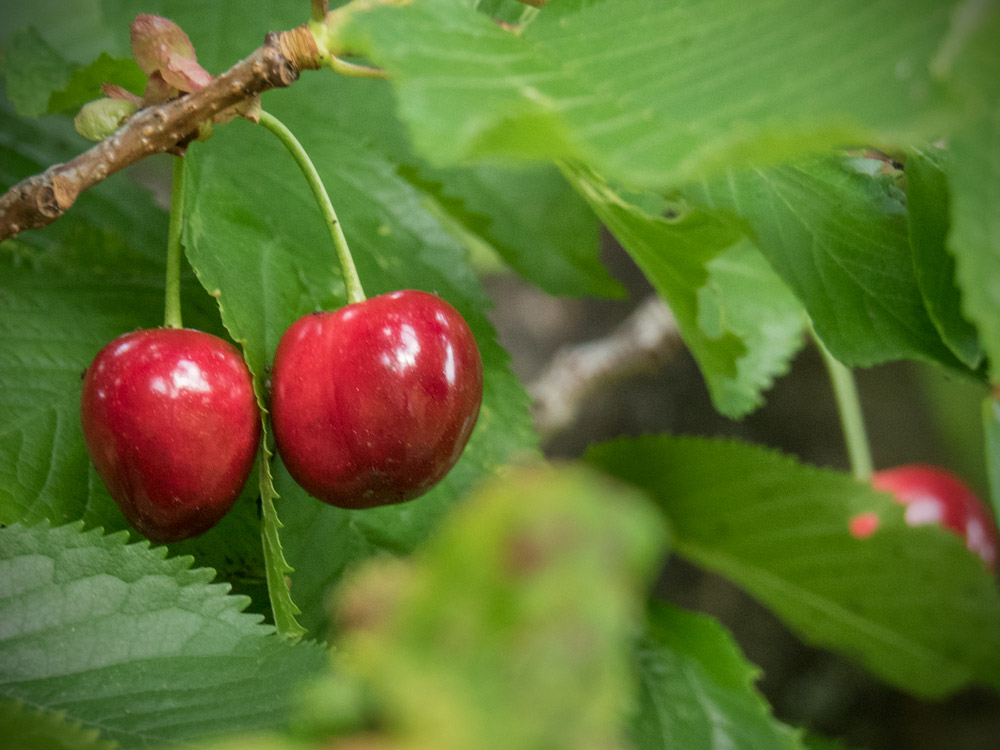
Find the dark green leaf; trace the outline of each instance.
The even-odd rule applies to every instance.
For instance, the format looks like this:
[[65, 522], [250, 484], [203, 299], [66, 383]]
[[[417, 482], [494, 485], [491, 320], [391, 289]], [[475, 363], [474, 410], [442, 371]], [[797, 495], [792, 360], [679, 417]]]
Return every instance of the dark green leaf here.
[[682, 747], [686, 750], [714, 750], [720, 747], [730, 747], [742, 750], [791, 750], [803, 748], [798, 733], [772, 718], [769, 706], [753, 687], [759, 671], [747, 662], [731, 637], [714, 619], [658, 603], [652, 610], [649, 633], [640, 641], [637, 652], [640, 684], [639, 699], [631, 728], [635, 750], [655, 750]]
[[962, 314], [960, 295], [955, 283], [955, 261], [946, 246], [949, 223], [948, 217], [949, 203], [946, 168], [947, 152], [931, 147], [924, 150], [913, 150], [906, 161], [907, 207], [909, 222], [909, 236], [916, 272], [916, 277], [928, 311], [943, 340], [960, 360], [971, 369], [978, 368], [983, 356], [975, 329]]
[[11, 35], [3, 49], [3, 69], [6, 85], [6, 94], [19, 114], [26, 117], [38, 117], [48, 112], [50, 93], [65, 86], [72, 72], [72, 66], [31, 27], [18, 31]]
[[[33, 0], [29, 2], [8, 2], [3, 5], [3, 21], [0, 25], [0, 45], [6, 46], [10, 38], [31, 25], [60, 56], [75, 63], [86, 64], [105, 51], [115, 53], [120, 57], [128, 56], [128, 34], [127, 23], [117, 28], [109, 28], [102, 11], [102, 0]], [[116, 48], [116, 42], [122, 43]]]
[[[730, 442], [659, 437], [609, 443], [591, 450], [589, 461], [653, 494], [672, 525], [678, 554], [731, 579], [764, 602], [808, 642], [847, 653], [884, 680], [920, 696], [943, 696], [971, 683], [985, 683], [1000, 690], [1000, 598], [994, 578], [954, 533], [937, 526], [909, 527], [903, 519], [902, 505], [845, 475], [800, 464], [790, 458], [758, 447]], [[860, 516], [876, 526], [872, 529], [851, 531], [852, 521]]]
[[[99, 350], [114, 337], [136, 328], [160, 325], [163, 314], [163, 259], [167, 229], [166, 212], [155, 205], [146, 192], [120, 174], [83, 193], [67, 215], [43, 230], [27, 232], [0, 247], [0, 510], [0, 523], [48, 521], [58, 524], [82, 518], [89, 525], [114, 530], [126, 528], [126, 521], [90, 466], [79, 425], [80, 375]], [[240, 590], [255, 594], [263, 575], [256, 502], [246, 494], [218, 526], [203, 536], [170, 547], [196, 555], [201, 563], [215, 567], [237, 582]], [[29, 123], [17, 120], [0, 107], [0, 188], [72, 154], [74, 136], [70, 123], [51, 119]], [[185, 273], [184, 310], [187, 325], [222, 334], [213, 300]]]
[[986, 470], [989, 483], [991, 505], [993, 510], [994, 518], [1000, 518], [1000, 403], [994, 397], [988, 397], [983, 402], [982, 413]]
[[125, 546], [125, 535], [102, 536], [96, 531], [82, 533], [79, 526], [26, 528], [17, 525], [0, 530], [0, 562], [3, 584], [0, 588], [0, 660], [5, 666], [0, 682], [1, 695], [64, 714], [126, 747], [151, 747], [228, 732], [281, 727], [286, 719], [290, 698], [297, 687], [326, 666], [326, 652], [315, 644], [291, 645], [258, 622], [260, 618], [240, 613], [248, 600], [226, 595], [228, 586], [210, 584], [215, 571], [190, 568], [191, 558], [165, 558], [165, 548], [149, 549], [147, 544]]
[[[271, 610], [275, 625], [280, 634], [294, 638], [298, 638], [304, 635], [306, 631], [295, 618], [302, 612], [291, 597], [289, 574], [294, 572], [285, 557], [280, 537], [280, 530], [283, 526], [276, 512], [274, 501], [277, 497], [270, 470], [270, 453], [265, 447], [261, 451], [267, 459], [260, 461], [257, 466], [261, 507], [262, 538], [265, 572]], [[268, 438], [265, 434], [262, 445], [267, 443]]]
[[511, 34], [458, 0], [429, 0], [356, 14], [342, 35], [347, 47], [363, 49], [388, 70], [399, 93], [401, 117], [409, 124], [418, 150], [439, 165], [496, 156], [538, 159], [579, 158], [612, 179], [655, 187], [678, 184], [720, 169], [748, 163], [771, 163], [841, 143], [905, 139], [940, 132], [942, 95], [927, 69], [949, 23], [949, 6], [936, 0], [851, 0], [834, 4], [779, 0], [738, 5], [696, 1], [634, 0], [628, 3], [550, 3], [520, 36]]
[[610, 277], [599, 259], [599, 229], [597, 219], [587, 205], [572, 189], [556, 168], [549, 165], [528, 166], [517, 169], [489, 165], [435, 170], [422, 165], [416, 168], [405, 168], [402, 174], [439, 201], [440, 208], [457, 221], [464, 231], [488, 243], [507, 264], [523, 277], [551, 294], [562, 295], [621, 296], [623, 288]]
[[[0, 410], [0, 523], [50, 521], [60, 524], [87, 516], [90, 503], [89, 464], [79, 424], [80, 375], [97, 353], [113, 337], [138, 326], [155, 326], [162, 311], [162, 287], [154, 280], [117, 277], [112, 285], [100, 276], [88, 281], [81, 278], [39, 273], [7, 266], [0, 275]], [[95, 512], [102, 520], [118, 518], [117, 528], [123, 523], [105, 494], [96, 496]]]
[[[0, 258], [21, 257], [69, 272], [106, 273], [111, 269], [127, 268], [126, 274], [144, 273], [161, 275], [167, 226], [167, 213], [155, 204], [148, 190], [139, 187], [122, 174], [117, 174], [84, 192], [64, 217], [41, 230], [24, 232], [15, 240], [0, 244]], [[67, 161], [89, 145], [73, 128], [72, 123], [60, 118], [27, 121], [16, 117], [0, 99], [0, 189], [5, 190], [25, 177], [42, 172], [52, 164]]]
[[91, 65], [74, 70], [65, 87], [60, 90], [53, 91], [49, 100], [47, 112], [51, 113], [78, 109], [84, 104], [103, 96], [101, 85], [106, 83], [120, 86], [137, 95], [142, 95], [147, 78], [132, 60], [114, 58], [103, 52]]
[[687, 346], [698, 361], [717, 409], [732, 418], [744, 415], [763, 403], [762, 392], [770, 386], [774, 377], [786, 371], [789, 360], [801, 345], [805, 320], [800, 304], [757, 252], [736, 230], [706, 211], [691, 211], [678, 218], [666, 218], [663, 213], [628, 201], [642, 196], [622, 196], [594, 175], [579, 169], [566, 172], [604, 223], [628, 251], [673, 311]]
[[66, 721], [64, 713], [54, 713], [26, 707], [23, 703], [12, 701], [2, 701], [0, 705], [0, 725], [3, 729], [4, 740], [8, 747], [18, 750], [114, 750], [116, 744], [99, 739], [99, 733], [95, 730], [84, 730], [79, 724]]
[[902, 196], [889, 177], [873, 176], [835, 158], [820, 157], [793, 165], [734, 173], [727, 178], [691, 188], [685, 192], [694, 203], [729, 213], [748, 230], [761, 251], [806, 306], [818, 334], [836, 358], [848, 365], [867, 366], [907, 356], [961, 367], [942, 342], [925, 309], [916, 278], [907, 234], [907, 218]]

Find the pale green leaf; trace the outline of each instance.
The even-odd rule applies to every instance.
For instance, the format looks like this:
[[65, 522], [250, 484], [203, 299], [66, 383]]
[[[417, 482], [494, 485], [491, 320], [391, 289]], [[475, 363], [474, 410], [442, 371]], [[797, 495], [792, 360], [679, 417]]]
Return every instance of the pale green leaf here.
[[773, 162], [843, 143], [904, 140], [941, 130], [943, 97], [928, 67], [948, 26], [948, 5], [934, 0], [851, 0], [834, 4], [779, 0], [736, 5], [710, 0], [550, 3], [519, 36], [506, 31], [458, 0], [428, 0], [356, 14], [340, 35], [348, 48], [363, 50], [389, 71], [400, 96], [400, 112], [421, 152], [440, 165], [480, 158], [580, 159], [610, 178], [659, 188], [740, 164]]
[[781, 280], [739, 232], [707, 211], [690, 211], [676, 218], [661, 215], [674, 209], [662, 205], [658, 211], [628, 201], [641, 196], [623, 196], [596, 176], [579, 169], [567, 169], [567, 174], [598, 215], [634, 259], [674, 313], [687, 346], [698, 361], [717, 410], [733, 418], [748, 413], [763, 402], [762, 392], [788, 367], [788, 362], [801, 345], [805, 319], [800, 305]]
[[154, 747], [228, 732], [279, 728], [287, 719], [290, 700], [297, 686], [320, 672], [327, 663], [326, 651], [315, 644], [291, 645], [260, 623], [260, 617], [240, 613], [249, 600], [227, 595], [227, 585], [210, 584], [215, 571], [190, 568], [191, 558], [166, 558], [166, 548], [150, 549], [147, 543], [126, 546], [124, 533], [105, 537], [96, 531], [82, 533], [78, 525], [55, 528], [13, 526], [0, 530], [0, 660], [3, 664], [0, 695], [61, 713], [86, 729], [100, 729], [103, 738], [117, 741], [123, 747]]

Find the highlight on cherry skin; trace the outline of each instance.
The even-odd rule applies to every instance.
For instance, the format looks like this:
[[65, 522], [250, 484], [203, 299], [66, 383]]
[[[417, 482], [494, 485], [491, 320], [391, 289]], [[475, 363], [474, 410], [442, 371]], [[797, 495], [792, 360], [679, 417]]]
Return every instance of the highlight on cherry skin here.
[[270, 410], [278, 453], [294, 480], [314, 497], [337, 507], [356, 509], [404, 502], [425, 493], [443, 478], [460, 457], [479, 415], [483, 386], [483, 367], [474, 336], [459, 312], [440, 297], [422, 291], [404, 290], [374, 297], [333, 311], [308, 314], [291, 325], [278, 344], [272, 372]]
[[81, 403], [81, 421], [87, 449], [99, 476], [131, 525], [155, 543], [177, 541], [199, 535], [217, 523], [232, 508], [252, 470], [261, 429], [260, 416], [249, 371], [238, 348], [214, 335], [190, 329], [161, 328], [130, 332], [111, 341], [97, 355], [84, 375]]
[[989, 509], [963, 481], [949, 472], [937, 467], [920, 464], [911, 464], [875, 472], [870, 480], [875, 489], [891, 493], [905, 508], [905, 521], [912, 526], [935, 523], [950, 529], [965, 540], [967, 548], [981, 557], [992, 572], [996, 571], [1000, 541], [996, 524]]

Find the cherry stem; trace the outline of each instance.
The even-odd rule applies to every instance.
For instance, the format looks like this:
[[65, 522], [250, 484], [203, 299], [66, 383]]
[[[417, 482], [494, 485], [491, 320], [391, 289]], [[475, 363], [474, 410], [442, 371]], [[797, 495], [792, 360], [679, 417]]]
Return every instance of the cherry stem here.
[[174, 157], [173, 167], [166, 264], [164, 327], [170, 328], [182, 328], [180, 281], [182, 258], [183, 206], [184, 196], [184, 166], [182, 157]]
[[334, 72], [351, 77], [377, 79], [387, 79], [388, 75], [384, 69], [376, 67], [349, 62], [335, 56], [330, 56], [329, 65]]
[[855, 379], [851, 370], [833, 356], [814, 333], [813, 337], [816, 345], [822, 355], [833, 389], [837, 405], [852, 472], [856, 479], [867, 482], [873, 470], [873, 463], [859, 396]]
[[261, 112], [259, 120], [260, 124], [277, 136], [293, 157], [303, 173], [325, 220], [338, 257], [344, 280], [348, 302], [355, 303], [365, 301], [365, 295], [346, 238], [324, 185], [315, 167], [304, 148], [287, 127], [269, 112]]

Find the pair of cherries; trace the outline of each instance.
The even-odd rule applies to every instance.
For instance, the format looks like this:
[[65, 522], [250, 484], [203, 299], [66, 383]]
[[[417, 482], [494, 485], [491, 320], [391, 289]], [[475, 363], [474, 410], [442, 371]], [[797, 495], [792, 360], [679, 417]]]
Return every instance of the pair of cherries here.
[[[272, 370], [270, 410], [277, 449], [292, 477], [310, 494], [334, 506], [356, 509], [402, 502], [423, 494], [444, 477], [461, 455], [479, 414], [483, 383], [482, 362], [473, 334], [460, 314], [439, 296], [409, 289], [375, 297], [334, 311], [305, 315], [288, 328], [278, 345]], [[97, 472], [130, 523], [152, 541], [175, 541], [198, 535], [216, 524], [234, 504], [252, 469], [260, 436], [261, 422], [251, 376], [238, 349], [215, 336], [195, 330], [164, 328], [131, 332], [112, 341], [99, 352], [84, 377], [80, 416], [86, 445]]]

